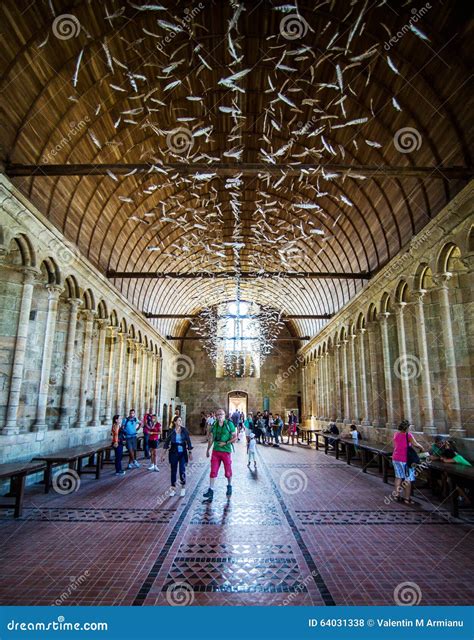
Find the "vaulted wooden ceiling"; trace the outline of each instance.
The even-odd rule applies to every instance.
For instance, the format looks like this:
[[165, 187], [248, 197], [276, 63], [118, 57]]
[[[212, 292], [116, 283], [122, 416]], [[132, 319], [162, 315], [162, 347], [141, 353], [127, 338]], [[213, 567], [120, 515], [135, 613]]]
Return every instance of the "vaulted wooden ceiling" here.
[[[194, 314], [209, 305], [235, 298], [236, 278], [113, 278], [113, 272], [337, 272], [338, 278], [242, 278], [240, 296], [294, 314], [333, 314], [364, 286], [364, 279], [351, 279], [350, 274], [373, 273], [385, 264], [453, 197], [471, 175], [472, 106], [470, 84], [472, 25], [465, 2], [417, 3], [355, 1], [301, 2], [215, 0], [146, 2], [142, 0], [112, 0], [105, 2], [42, 0], [34, 2], [8, 0], [2, 4], [1, 92], [2, 160], [13, 181], [80, 251], [141, 310], [158, 314]], [[150, 320], [164, 334], [182, 334], [188, 325], [184, 318]], [[314, 335], [326, 321], [319, 319], [294, 320], [292, 330], [298, 335]]]

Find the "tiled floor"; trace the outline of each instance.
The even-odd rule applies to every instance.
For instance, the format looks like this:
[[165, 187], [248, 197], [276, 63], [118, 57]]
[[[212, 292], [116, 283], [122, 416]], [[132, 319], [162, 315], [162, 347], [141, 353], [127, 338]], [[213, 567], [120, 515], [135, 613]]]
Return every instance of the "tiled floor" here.
[[30, 604], [239, 605], [276, 605], [395, 604], [398, 598], [413, 598], [421, 604], [471, 604], [474, 598], [472, 575], [474, 548], [468, 511], [463, 514], [464, 520], [453, 520], [444, 507], [423, 498], [417, 507], [406, 507], [389, 501], [392, 485], [384, 485], [378, 475], [363, 474], [357, 467], [303, 446], [258, 449], [258, 472], [247, 470], [244, 442], [237, 443], [234, 458], [234, 494], [229, 500], [225, 496], [225, 479], [220, 476], [213, 505], [202, 504], [209, 469], [203, 444], [195, 437], [195, 461], [188, 468], [187, 497], [168, 497], [169, 470], [166, 462], [156, 474], [145, 469], [128, 471], [124, 478], [116, 478], [108, 465], [100, 481], [84, 476], [79, 490], [68, 495], [43, 494], [41, 485], [27, 488], [24, 517], [17, 521], [4, 512], [0, 521], [1, 549], [0, 604]]

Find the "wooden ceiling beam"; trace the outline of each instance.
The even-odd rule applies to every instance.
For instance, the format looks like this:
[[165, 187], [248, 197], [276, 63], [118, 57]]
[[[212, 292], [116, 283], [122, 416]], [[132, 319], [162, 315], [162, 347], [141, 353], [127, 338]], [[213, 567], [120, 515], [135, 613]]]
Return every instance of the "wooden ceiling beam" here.
[[[210, 340], [211, 338], [210, 336], [177, 336], [167, 335], [165, 339], [170, 340], [202, 341], [206, 340]], [[214, 336], [212, 339], [214, 340], [216, 339], [221, 341], [224, 340], [231, 340], [238, 341], [242, 340], [246, 341], [251, 340], [259, 340], [259, 338], [248, 336], [238, 337], [234, 337]], [[309, 336], [305, 336], [297, 337], [289, 336], [291, 337], [278, 337], [272, 338], [272, 341], [293, 341], [308, 340], [311, 338]]]
[[[374, 165], [312, 164], [282, 164], [272, 165], [265, 163], [232, 163], [228, 162], [210, 165], [201, 163], [174, 163], [156, 166], [171, 173], [178, 173], [182, 175], [188, 175], [196, 173], [215, 173], [219, 176], [233, 176], [237, 173], [249, 176], [253, 176], [259, 173], [264, 173], [281, 176], [283, 172], [289, 176], [300, 175], [301, 171], [315, 174], [328, 173], [336, 173], [342, 176], [363, 176], [367, 178], [409, 178], [470, 179], [474, 174], [473, 168], [459, 166], [441, 167], [423, 167]], [[5, 166], [5, 173], [10, 177], [88, 176], [104, 176], [109, 171], [118, 176], [123, 177], [133, 171], [132, 175], [143, 174], [148, 174], [155, 176], [164, 174], [155, 172], [151, 164], [120, 163], [104, 164], [22, 164], [10, 163]]]
[[106, 273], [106, 277], [112, 279], [162, 279], [166, 278], [177, 279], [231, 279], [240, 278], [241, 280], [282, 278], [285, 279], [332, 279], [336, 280], [341, 279], [370, 280], [373, 275], [369, 272], [261, 272], [209, 272], [205, 271], [191, 272], [159, 272], [133, 271], [119, 272], [109, 269]]
[[[143, 315], [148, 319], [195, 319], [199, 317], [199, 314], [170, 314], [162, 313], [164, 314], [143, 312]], [[332, 318], [334, 314], [282, 314], [282, 320], [309, 319], [326, 319], [328, 320]], [[258, 318], [259, 314], [242, 314], [238, 316], [234, 314], [226, 314], [218, 317], [222, 318]]]

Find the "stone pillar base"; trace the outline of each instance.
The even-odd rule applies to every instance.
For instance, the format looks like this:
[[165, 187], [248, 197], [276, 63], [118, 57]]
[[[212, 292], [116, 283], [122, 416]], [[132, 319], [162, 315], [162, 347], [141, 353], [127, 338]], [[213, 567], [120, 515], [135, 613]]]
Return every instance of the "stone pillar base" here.
[[427, 435], [433, 436], [438, 434], [438, 431], [437, 427], [430, 425], [432, 426], [424, 426], [423, 429], [423, 433]]
[[36, 421], [32, 426], [32, 431], [37, 432], [46, 431], [48, 427], [46, 423], [47, 422], [40, 422]]
[[10, 436], [14, 435], [18, 435], [20, 433], [20, 429], [16, 426], [12, 426], [12, 427], [5, 426], [0, 432], [1, 435]]
[[465, 429], [459, 428], [455, 427], [457, 428], [450, 428], [449, 431], [449, 435], [453, 437], [460, 438], [465, 438], [467, 434]]

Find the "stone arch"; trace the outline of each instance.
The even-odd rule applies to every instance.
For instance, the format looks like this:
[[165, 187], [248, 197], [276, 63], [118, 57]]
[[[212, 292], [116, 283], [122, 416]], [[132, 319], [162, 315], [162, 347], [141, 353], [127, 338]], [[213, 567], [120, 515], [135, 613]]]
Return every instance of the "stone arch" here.
[[467, 249], [469, 253], [473, 253], [474, 251], [474, 225], [472, 225], [468, 233], [467, 238]]
[[457, 269], [453, 269], [453, 266], [456, 266], [456, 260], [460, 259], [461, 255], [460, 249], [456, 244], [452, 242], [447, 242], [441, 249], [438, 256], [436, 267], [438, 273], [445, 273], [450, 272]]
[[107, 319], [109, 316], [106, 303], [102, 298], [99, 302], [97, 309], [98, 317], [100, 319]]
[[84, 308], [85, 310], [94, 311], [96, 310], [95, 299], [94, 295], [91, 289], [89, 288], [83, 291]]
[[395, 291], [395, 303], [405, 303], [409, 302], [409, 290], [408, 285], [405, 279], [401, 279], [398, 284]]
[[384, 292], [381, 299], [380, 304], [380, 313], [386, 313], [390, 312], [391, 304], [391, 298], [389, 293], [388, 292]]
[[361, 312], [359, 315], [355, 324], [356, 329], [359, 331], [362, 329], [365, 329], [366, 323], [365, 317], [363, 313]]
[[110, 322], [111, 326], [115, 327], [119, 327], [119, 323], [117, 313], [115, 309], [110, 313]]
[[127, 335], [128, 332], [128, 327], [127, 322], [125, 318], [122, 318], [121, 322], [120, 320], [120, 331]]
[[47, 280], [46, 284], [53, 285], [61, 285], [61, 274], [58, 266], [54, 259], [50, 257], [44, 259], [41, 263], [40, 268]]
[[[10, 246], [13, 241], [15, 243], [21, 257], [22, 266], [29, 267], [36, 267], [36, 257], [34, 249], [32, 244], [29, 238], [24, 234], [19, 234], [13, 237], [10, 244]], [[1, 241], [0, 244], [4, 244]]]
[[433, 286], [433, 276], [431, 267], [425, 262], [419, 265], [415, 274], [414, 281], [414, 291], [430, 290]]
[[76, 279], [74, 275], [68, 275], [65, 279], [65, 293], [67, 298], [78, 299], [80, 298], [80, 291], [79, 286]]

